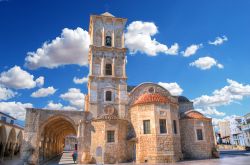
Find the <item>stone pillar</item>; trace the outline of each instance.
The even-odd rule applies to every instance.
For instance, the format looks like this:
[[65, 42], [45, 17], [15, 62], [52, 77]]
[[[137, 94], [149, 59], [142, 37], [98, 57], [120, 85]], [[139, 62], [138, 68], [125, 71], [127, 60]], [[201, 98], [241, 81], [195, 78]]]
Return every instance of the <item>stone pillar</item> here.
[[123, 62], [123, 77], [126, 77], [126, 57], [124, 57]]
[[3, 143], [2, 152], [0, 154], [0, 162], [3, 161], [4, 157], [5, 147], [6, 149], [6, 143]]
[[38, 164], [39, 152], [39, 112], [36, 111], [32, 109], [27, 109], [26, 112], [26, 124], [24, 132], [24, 136], [22, 146], [22, 153], [21, 158], [23, 162], [24, 165], [37, 164]]
[[105, 72], [104, 74], [105, 70], [105, 68], [104, 64], [105, 66], [104, 61], [104, 57], [102, 57], [101, 62], [101, 76], [104, 76]]
[[78, 145], [78, 162], [80, 163], [87, 164], [91, 162], [92, 158], [90, 154], [90, 150], [91, 136], [91, 130], [88, 128], [91, 126], [90, 122], [84, 120], [80, 120], [78, 127], [79, 129], [77, 137]]
[[102, 46], [105, 46], [105, 35], [104, 26], [102, 29]]
[[112, 76], [115, 76], [115, 58], [113, 58], [112, 61]]
[[115, 47], [115, 40], [114, 29], [112, 32], [112, 47]]

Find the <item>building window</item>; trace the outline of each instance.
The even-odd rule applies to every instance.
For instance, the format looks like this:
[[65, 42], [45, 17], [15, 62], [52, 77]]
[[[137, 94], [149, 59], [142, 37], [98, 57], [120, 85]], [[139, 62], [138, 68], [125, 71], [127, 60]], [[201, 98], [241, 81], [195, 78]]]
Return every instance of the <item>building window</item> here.
[[167, 133], [166, 124], [166, 120], [165, 119], [161, 119], [159, 120], [160, 128], [160, 133], [162, 134]]
[[107, 141], [108, 143], [115, 142], [114, 136], [115, 132], [116, 131], [107, 131]]
[[197, 140], [203, 140], [203, 136], [202, 129], [198, 129], [196, 130]]
[[1, 120], [5, 122], [7, 121], [7, 118], [5, 116], [1, 116]]
[[112, 92], [110, 91], [106, 91], [105, 96], [105, 101], [112, 101]]
[[111, 36], [106, 36], [105, 45], [111, 47], [112, 45], [112, 40]]
[[105, 74], [108, 75], [112, 75], [112, 64], [106, 64], [105, 70]]
[[150, 120], [143, 120], [143, 126], [144, 134], [150, 134]]
[[173, 120], [173, 130], [174, 134], [177, 134], [177, 125], [176, 120]]
[[11, 119], [10, 124], [14, 124], [14, 120], [12, 120]]

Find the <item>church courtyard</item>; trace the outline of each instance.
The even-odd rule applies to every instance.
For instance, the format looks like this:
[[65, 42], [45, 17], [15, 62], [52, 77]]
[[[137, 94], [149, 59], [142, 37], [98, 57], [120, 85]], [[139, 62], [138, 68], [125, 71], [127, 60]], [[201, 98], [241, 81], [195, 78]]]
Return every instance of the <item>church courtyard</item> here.
[[[235, 165], [235, 162], [237, 162], [237, 165], [248, 165], [250, 161], [250, 152], [248, 151], [223, 151], [225, 152], [221, 152], [221, 158], [219, 159], [198, 160], [186, 161], [185, 161], [172, 164], [171, 165], [213, 165]], [[63, 157], [59, 157], [47, 163], [46, 165], [73, 165], [73, 163], [70, 152], [66, 152], [61, 156]], [[19, 161], [17, 159], [14, 161], [6, 161], [4, 165], [17, 165]], [[134, 163], [132, 163], [126, 163], [122, 165], [130, 165]]]

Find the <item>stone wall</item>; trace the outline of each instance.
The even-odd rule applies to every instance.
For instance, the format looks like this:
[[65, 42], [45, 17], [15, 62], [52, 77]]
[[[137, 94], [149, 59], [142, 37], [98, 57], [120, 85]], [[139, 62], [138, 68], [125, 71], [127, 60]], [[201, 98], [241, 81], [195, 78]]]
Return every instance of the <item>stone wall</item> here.
[[[91, 150], [90, 150], [93, 160], [92, 158], [92, 163], [118, 163], [127, 162], [129, 158], [129, 154], [127, 150], [128, 146], [126, 136], [127, 138], [127, 130], [128, 122], [125, 120], [114, 119], [116, 120], [96, 120], [92, 121], [92, 125], [94, 129], [91, 134]], [[115, 141], [110, 143], [111, 142], [107, 142], [107, 131], [112, 131], [110, 130], [115, 131]]]
[[[146, 105], [131, 106], [133, 107], [129, 110], [130, 114], [131, 122], [133, 126], [135, 133], [135, 137], [137, 138], [136, 149], [136, 163], [143, 163], [147, 162], [152, 163], [168, 163], [177, 161], [182, 158], [180, 142], [180, 134], [173, 135], [172, 122], [175, 119], [177, 123], [177, 129], [179, 133], [178, 114], [178, 110], [176, 106], [171, 106], [167, 104], [144, 104]], [[161, 134], [160, 131], [159, 119], [166, 119], [167, 133]], [[143, 120], [150, 120], [150, 134], [143, 134]]]
[[[212, 123], [210, 119], [206, 120], [192, 119], [181, 119], [180, 121], [181, 135], [181, 139], [182, 151], [185, 159], [200, 159], [211, 158], [212, 156], [212, 148], [215, 147]], [[202, 129], [203, 135], [203, 140], [197, 140], [196, 128], [197, 129]]]

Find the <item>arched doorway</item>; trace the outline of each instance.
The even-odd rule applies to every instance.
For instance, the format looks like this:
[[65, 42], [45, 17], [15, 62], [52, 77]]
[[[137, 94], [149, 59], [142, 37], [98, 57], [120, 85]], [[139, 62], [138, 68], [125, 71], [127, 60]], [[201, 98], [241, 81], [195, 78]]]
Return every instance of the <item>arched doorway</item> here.
[[63, 116], [56, 116], [50, 118], [41, 126], [40, 137], [39, 142], [40, 140], [39, 147], [39, 162], [43, 162], [47, 160], [51, 159], [56, 156], [63, 152], [63, 151], [65, 147], [65, 138], [70, 135], [75, 137], [77, 133], [76, 128], [74, 121], [73, 121], [67, 117]]
[[6, 130], [5, 126], [1, 125], [3, 126], [0, 126], [0, 138], [1, 136], [0, 141], [0, 163], [2, 159], [3, 161], [5, 147], [7, 138], [6, 131]]
[[5, 148], [4, 155], [5, 157], [9, 157], [12, 158], [14, 154], [14, 150], [16, 145], [16, 132], [14, 128], [12, 128], [9, 134], [7, 142]]

